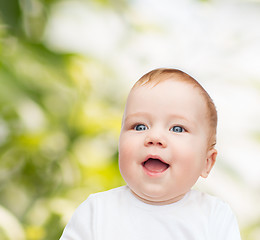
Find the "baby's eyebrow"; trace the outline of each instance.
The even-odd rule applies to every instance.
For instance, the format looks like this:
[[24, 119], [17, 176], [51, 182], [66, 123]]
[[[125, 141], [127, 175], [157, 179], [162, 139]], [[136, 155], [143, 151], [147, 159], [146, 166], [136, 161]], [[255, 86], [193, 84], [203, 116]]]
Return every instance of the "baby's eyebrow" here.
[[184, 123], [182, 124], [187, 124], [187, 125], [196, 127], [197, 126], [197, 122], [195, 118], [191, 116], [187, 117], [183, 116], [184, 115], [173, 114], [169, 114], [169, 121], [180, 121]]
[[141, 117], [148, 117], [151, 115], [149, 113], [143, 112], [134, 112], [136, 113], [128, 114], [125, 116], [125, 121], [127, 121], [132, 118]]
[[187, 121], [191, 121], [191, 119], [189, 119], [181, 115], [175, 114], [169, 114], [169, 119], [178, 119], [183, 120], [189, 122]]

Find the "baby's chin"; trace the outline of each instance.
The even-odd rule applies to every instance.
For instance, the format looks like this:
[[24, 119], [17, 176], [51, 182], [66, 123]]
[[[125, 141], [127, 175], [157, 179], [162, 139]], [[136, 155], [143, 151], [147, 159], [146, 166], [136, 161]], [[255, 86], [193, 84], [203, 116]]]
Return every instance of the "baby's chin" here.
[[148, 195], [141, 193], [137, 193], [132, 190], [131, 191], [135, 197], [145, 203], [152, 205], [164, 205], [171, 204], [177, 202], [182, 199], [185, 195], [187, 193], [179, 194], [181, 195], [165, 196], [152, 195]]

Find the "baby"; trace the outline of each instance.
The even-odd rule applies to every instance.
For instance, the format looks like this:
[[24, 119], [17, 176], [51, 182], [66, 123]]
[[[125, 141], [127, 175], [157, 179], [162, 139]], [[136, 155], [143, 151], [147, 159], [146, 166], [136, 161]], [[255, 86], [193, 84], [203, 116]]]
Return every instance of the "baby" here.
[[213, 196], [191, 189], [199, 177], [207, 178], [216, 160], [217, 152], [215, 148], [216, 140], [217, 112], [214, 104], [211, 98], [199, 83], [189, 75], [179, 70], [173, 69], [156, 69], [144, 75], [133, 87], [128, 97], [123, 118], [119, 144], [119, 165], [120, 171], [127, 185], [107, 191], [90, 195], [87, 200], [78, 207], [64, 231], [61, 240], [179, 240], [240, 240], [240, 235], [236, 219], [231, 209], [227, 204]]

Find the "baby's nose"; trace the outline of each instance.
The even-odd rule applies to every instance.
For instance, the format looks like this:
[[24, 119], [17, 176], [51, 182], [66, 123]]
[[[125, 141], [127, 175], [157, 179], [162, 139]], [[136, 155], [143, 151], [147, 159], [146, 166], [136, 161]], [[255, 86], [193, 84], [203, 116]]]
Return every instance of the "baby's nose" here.
[[156, 146], [164, 148], [167, 147], [167, 143], [165, 139], [161, 136], [155, 136], [157, 135], [151, 136], [153, 135], [147, 135], [145, 139], [144, 145], [147, 147], [152, 146]]

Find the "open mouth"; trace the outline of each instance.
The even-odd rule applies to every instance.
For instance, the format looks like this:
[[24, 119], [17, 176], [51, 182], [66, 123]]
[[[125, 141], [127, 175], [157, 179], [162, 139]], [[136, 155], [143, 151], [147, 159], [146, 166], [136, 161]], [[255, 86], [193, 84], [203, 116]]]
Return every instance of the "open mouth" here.
[[145, 169], [150, 172], [155, 173], [161, 173], [168, 169], [170, 165], [164, 162], [159, 159], [155, 158], [149, 158], [149, 159], [143, 162], [142, 164]]

